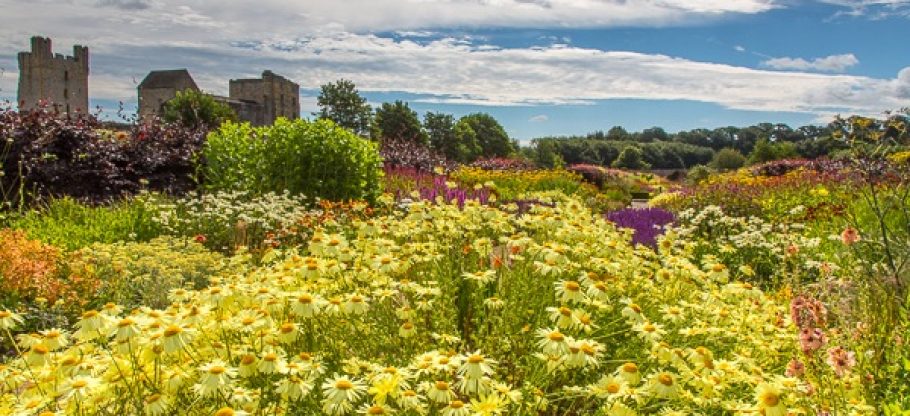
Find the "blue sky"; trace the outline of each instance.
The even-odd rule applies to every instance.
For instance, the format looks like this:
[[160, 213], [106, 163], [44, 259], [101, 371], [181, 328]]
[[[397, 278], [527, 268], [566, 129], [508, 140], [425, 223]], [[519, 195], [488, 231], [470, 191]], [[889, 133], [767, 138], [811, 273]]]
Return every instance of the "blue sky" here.
[[545, 135], [582, 134], [621, 125], [632, 131], [660, 125], [669, 131], [771, 122], [799, 125], [823, 122], [838, 113], [874, 114], [910, 105], [910, 0], [363, 0], [329, 2], [318, 0], [207, 1], [177, 2], [169, 0], [0, 0], [0, 97], [14, 99], [17, 79], [15, 53], [26, 49], [30, 35], [52, 36], [56, 52], [68, 53], [75, 42], [90, 46], [92, 65], [90, 89], [94, 104], [113, 110], [119, 101], [135, 106], [135, 85], [151, 69], [188, 68], [203, 90], [225, 95], [228, 79], [254, 76], [268, 68], [301, 83], [303, 115], [313, 112], [319, 85], [344, 77], [353, 80], [372, 104], [403, 99], [419, 112], [439, 111], [462, 115], [480, 110], [495, 115], [513, 137], [523, 140]]

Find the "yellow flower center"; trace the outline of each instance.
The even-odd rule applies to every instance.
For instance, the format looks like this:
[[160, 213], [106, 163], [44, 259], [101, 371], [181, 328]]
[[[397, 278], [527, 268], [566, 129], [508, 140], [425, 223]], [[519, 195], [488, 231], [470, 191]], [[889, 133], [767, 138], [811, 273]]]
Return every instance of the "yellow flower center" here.
[[636, 313], [641, 313], [642, 310], [641, 307], [636, 304], [632, 303], [627, 306]]
[[573, 281], [567, 281], [569, 282], [565, 282], [564, 286], [566, 290], [570, 291], [575, 292], [579, 291], [580, 287], [580, 286], [577, 282]]
[[436, 381], [435, 384], [435, 389], [445, 391], [449, 389], [449, 385], [447, 382], [443, 381]]
[[616, 383], [611, 383], [606, 386], [606, 388], [607, 392], [611, 394], [615, 394], [619, 392], [620, 388], [620, 385]]
[[179, 334], [184, 330], [180, 327], [175, 325], [171, 325], [166, 328], [164, 332], [164, 336], [167, 337], [171, 337]]
[[405, 322], [402, 326], [402, 328], [406, 330], [410, 330], [413, 329], [413, 324], [410, 322]]
[[248, 354], [242, 357], [240, 361], [241, 365], [247, 366], [252, 364], [255, 360], [255, 356]]
[[633, 363], [627, 363], [623, 365], [622, 370], [627, 373], [637, 373], [638, 371], [637, 365]]
[[449, 407], [455, 409], [459, 409], [463, 407], [464, 407], [464, 403], [462, 401], [458, 400], [455, 400], [450, 403]]
[[646, 332], [652, 332], [656, 331], [656, 327], [652, 324], [650, 323], [643, 325], [643, 330]]
[[220, 366], [213, 366], [207, 371], [211, 374], [215, 375], [219, 375], [225, 372], [226, 370], [224, 367]]
[[367, 414], [374, 415], [380, 415], [385, 413], [384, 409], [382, 407], [376, 406], [372, 406], [367, 410]]
[[160, 401], [161, 396], [160, 394], [153, 394], [145, 399], [145, 401], [147, 404], [157, 402], [159, 399]]
[[287, 334], [293, 332], [295, 328], [293, 323], [285, 323], [280, 327], [280, 331], [285, 334]]
[[98, 314], [98, 312], [94, 310], [91, 310], [84, 313], [83, 312], [82, 318], [85, 319], [90, 319], [96, 317]]
[[724, 271], [726, 267], [722, 264], [714, 264], [712, 268], [712, 270], [716, 273], [718, 273]]
[[263, 358], [263, 360], [270, 362], [272, 362], [276, 361], [278, 357], [277, 354], [273, 353], [267, 353]]
[[761, 396], [761, 401], [764, 405], [769, 407], [773, 407], [778, 405], [780, 401], [780, 397], [776, 394], [772, 392], [764, 392]]
[[248, 326], [254, 323], [256, 319], [248, 317], [243, 319], [241, 321], [243, 325]]
[[88, 383], [84, 380], [77, 380], [72, 383], [72, 387], [75, 389], [80, 389], [86, 387]]
[[472, 355], [468, 357], [468, 362], [472, 364], [478, 364], [483, 362], [484, 361], [484, 357], [480, 355], [476, 354]]
[[565, 338], [563, 334], [557, 331], [549, 333], [548, 335], [548, 339], [554, 342], [560, 342], [564, 341]]
[[11, 314], [13, 313], [6, 311], [0, 311], [0, 319], [3, 319], [8, 318], [13, 315]]
[[117, 325], [121, 328], [129, 326], [134, 324], [136, 322], [135, 321], [129, 318], [125, 318], [121, 320], [120, 320]]
[[228, 407], [224, 407], [217, 411], [214, 415], [215, 416], [234, 416], [235, 412], [233, 409]]
[[49, 350], [46, 346], [42, 345], [34, 345], [31, 349], [33, 353], [41, 355], [48, 354]]
[[353, 384], [350, 381], [346, 380], [340, 380], [335, 383], [335, 388], [341, 390], [349, 390], [353, 388]]
[[572, 313], [571, 309], [570, 309], [566, 307], [560, 307], [559, 312], [562, 315], [567, 317], [571, 316]]

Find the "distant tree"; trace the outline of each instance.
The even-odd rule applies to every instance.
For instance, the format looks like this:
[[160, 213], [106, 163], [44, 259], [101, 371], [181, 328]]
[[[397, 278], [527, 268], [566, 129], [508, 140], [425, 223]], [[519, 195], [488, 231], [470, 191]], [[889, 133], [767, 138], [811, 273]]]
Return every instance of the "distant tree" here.
[[614, 126], [607, 132], [606, 137], [607, 140], [618, 141], [624, 141], [629, 140], [630, 136], [628, 131], [620, 126]]
[[748, 164], [757, 164], [782, 159], [790, 158], [798, 156], [797, 147], [794, 143], [788, 142], [770, 142], [769, 140], [763, 139], [756, 143], [753, 150], [749, 155]]
[[342, 79], [335, 82], [322, 85], [317, 101], [319, 112], [315, 114], [321, 119], [330, 119], [340, 126], [348, 129], [361, 136], [366, 137], [370, 132], [372, 111], [365, 98], [361, 96], [352, 81]]
[[374, 140], [382, 140], [386, 139], [407, 141], [424, 145], [428, 144], [428, 139], [426, 134], [416, 112], [410, 109], [407, 103], [400, 101], [396, 101], [393, 103], [384, 103], [376, 110], [372, 124], [372, 130], [371, 134]]
[[638, 170], [649, 169], [650, 167], [643, 159], [642, 149], [637, 146], [627, 146], [622, 151], [617, 158], [611, 165], [615, 168]]
[[496, 119], [490, 115], [485, 113], [475, 113], [462, 117], [459, 121], [467, 124], [473, 131], [480, 147], [482, 156], [487, 157], [505, 157], [516, 151], [513, 143], [504, 129]]
[[190, 128], [201, 127], [209, 129], [218, 128], [224, 121], [237, 121], [237, 115], [229, 106], [217, 101], [211, 96], [202, 92], [193, 90], [178, 91], [175, 97], [166, 103], [163, 114], [163, 118], [166, 122], [179, 124]]
[[556, 144], [553, 140], [544, 139], [533, 141], [535, 151], [532, 158], [537, 165], [544, 168], [557, 168], [562, 167], [566, 164], [558, 151]]
[[469, 122], [461, 118], [454, 126], [453, 130], [455, 141], [450, 145], [446, 146], [446, 151], [450, 152], [450, 158], [463, 163], [470, 163], [477, 159], [484, 154], [476, 132]]
[[639, 141], [645, 142], [660, 141], [665, 141], [669, 140], [669, 135], [663, 128], [659, 127], [651, 127], [653, 128], [644, 129], [641, 133], [639, 137]]
[[450, 114], [431, 112], [427, 112], [424, 116], [423, 127], [428, 137], [430, 145], [436, 150], [440, 152], [445, 153], [443, 149], [446, 145], [450, 145], [456, 141], [454, 130], [455, 121], [453, 116]]
[[736, 150], [731, 148], [726, 148], [716, 152], [711, 164], [715, 169], [722, 171], [736, 170], [744, 166], [746, 162], [746, 157]]
[[696, 165], [689, 170], [686, 175], [686, 181], [691, 184], [695, 185], [707, 179], [714, 171], [710, 167], [703, 165]]

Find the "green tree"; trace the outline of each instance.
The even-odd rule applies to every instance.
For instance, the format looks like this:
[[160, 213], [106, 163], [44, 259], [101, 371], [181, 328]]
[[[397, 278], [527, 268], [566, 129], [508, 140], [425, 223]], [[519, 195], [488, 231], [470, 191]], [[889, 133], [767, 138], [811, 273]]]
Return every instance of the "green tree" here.
[[322, 85], [317, 101], [319, 112], [315, 114], [321, 119], [328, 119], [334, 121], [337, 125], [346, 128], [359, 135], [365, 137], [370, 133], [370, 129], [372, 117], [372, 111], [366, 99], [360, 95], [353, 81], [342, 79], [335, 82]]
[[464, 163], [471, 163], [482, 155], [482, 148], [479, 142], [477, 134], [470, 123], [460, 119], [455, 125], [453, 129], [455, 140], [453, 145], [447, 146], [447, 151], [451, 152], [451, 159]]
[[726, 171], [738, 169], [744, 166], [746, 162], [746, 157], [736, 150], [731, 148], [724, 148], [716, 153], [711, 163], [712, 167], [721, 171]]
[[642, 149], [637, 146], [626, 146], [612, 164], [614, 168], [637, 170], [649, 169], [650, 167], [643, 159]]
[[467, 124], [474, 133], [481, 150], [481, 155], [485, 157], [506, 157], [516, 151], [514, 144], [498, 121], [490, 115], [485, 113], [475, 113], [462, 117], [459, 121]]
[[766, 162], [798, 156], [796, 144], [789, 142], [785, 142], [773, 143], [766, 139], [762, 139], [757, 142], [749, 155], [748, 164], [758, 164]]
[[203, 127], [209, 129], [216, 128], [226, 121], [237, 121], [237, 114], [227, 105], [217, 101], [211, 96], [202, 92], [193, 90], [184, 90], [177, 93], [175, 97], [165, 104], [163, 117], [166, 122], [179, 124], [188, 127]]
[[622, 141], [629, 140], [630, 136], [628, 131], [621, 126], [615, 126], [608, 130], [606, 137], [607, 140], [616, 141]]
[[428, 137], [422, 126], [417, 113], [411, 109], [407, 103], [400, 101], [396, 101], [393, 103], [384, 103], [376, 110], [372, 126], [372, 136], [374, 140], [401, 140], [426, 145], [428, 142]]

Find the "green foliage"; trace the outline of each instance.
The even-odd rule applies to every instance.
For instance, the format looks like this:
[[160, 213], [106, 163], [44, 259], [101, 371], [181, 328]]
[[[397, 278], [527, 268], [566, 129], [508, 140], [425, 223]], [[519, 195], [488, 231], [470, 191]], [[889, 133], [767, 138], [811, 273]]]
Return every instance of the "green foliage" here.
[[199, 289], [207, 286], [209, 279], [218, 275], [227, 265], [222, 255], [208, 251], [200, 244], [170, 237], [160, 237], [147, 242], [124, 242], [109, 244], [97, 243], [73, 253], [68, 263], [71, 273], [100, 281], [97, 296], [103, 302], [113, 302], [129, 310], [139, 306], [163, 308], [169, 305], [168, 294], [170, 290], [177, 288]]
[[163, 116], [164, 120], [170, 123], [176, 123], [189, 128], [203, 127], [210, 129], [215, 128], [227, 121], [237, 121], [237, 114], [228, 106], [215, 100], [211, 95], [195, 90], [177, 91], [176, 97], [166, 103]]
[[749, 155], [748, 164], [758, 164], [783, 159], [798, 157], [795, 144], [788, 142], [771, 142], [767, 140], [759, 140], [756, 144], [753, 150]]
[[356, 134], [365, 137], [370, 133], [370, 129], [372, 117], [372, 111], [366, 99], [360, 95], [352, 81], [342, 79], [335, 82], [322, 85], [320, 94], [316, 100], [320, 110], [317, 114], [320, 119], [328, 119], [334, 121], [337, 125], [350, 130]]
[[711, 163], [712, 167], [721, 171], [735, 170], [744, 166], [746, 162], [746, 157], [736, 150], [731, 148], [725, 148], [716, 153]]
[[449, 160], [464, 163], [469, 163], [481, 156], [482, 149], [479, 144], [476, 133], [468, 122], [463, 119], [456, 122], [451, 114], [428, 112], [424, 118], [424, 127], [429, 137], [430, 145], [438, 152], [442, 154]]
[[30, 237], [71, 251], [97, 242], [104, 243], [113, 243], [121, 241], [146, 241], [160, 234], [160, 229], [153, 219], [155, 212], [146, 205], [145, 195], [125, 200], [106, 206], [89, 206], [68, 197], [49, 200], [41, 209], [29, 211], [10, 222], [11, 228], [24, 230]]
[[656, 169], [675, 169], [710, 163], [715, 153], [711, 148], [675, 142], [658, 142], [643, 143], [631, 141], [614, 141], [605, 139], [557, 138], [536, 138], [532, 142], [540, 154], [533, 159], [539, 163], [551, 158], [550, 152], [556, 152], [566, 164], [591, 164], [605, 166], [611, 165], [618, 157], [622, 150], [629, 146], [638, 146], [641, 150], [643, 160]]
[[372, 131], [371, 135], [374, 140], [400, 140], [418, 143], [424, 145], [428, 143], [428, 138], [427, 134], [423, 129], [420, 121], [416, 112], [410, 109], [409, 105], [401, 101], [397, 100], [393, 103], [383, 103], [376, 111], [373, 120]]
[[288, 191], [291, 195], [303, 195], [333, 200], [362, 199], [374, 201], [380, 191], [381, 162], [376, 143], [357, 136], [328, 120], [309, 121], [280, 119], [272, 126], [254, 128], [246, 124], [227, 123], [209, 135], [203, 150], [206, 163], [203, 168], [206, 188], [215, 191], [245, 191], [255, 195]]
[[709, 167], [705, 165], [697, 165], [690, 169], [687, 173], [686, 177], [686, 181], [691, 184], [696, 185], [701, 182], [709, 178], [714, 171]]
[[[464, 123], [469, 127], [481, 151], [482, 157], [507, 157], [518, 149], [509, 138], [508, 135], [498, 121], [490, 115], [485, 113], [475, 113], [464, 116], [459, 120], [459, 124]], [[467, 129], [462, 129], [459, 142], [470, 148], [471, 135]]]
[[642, 152], [640, 148], [636, 146], [629, 146], [624, 148], [617, 158], [612, 164], [612, 167], [617, 168], [636, 170], [647, 169], [651, 166], [643, 161]]

